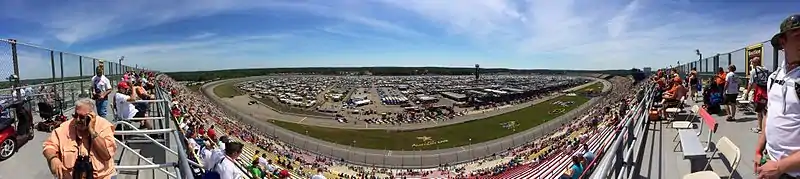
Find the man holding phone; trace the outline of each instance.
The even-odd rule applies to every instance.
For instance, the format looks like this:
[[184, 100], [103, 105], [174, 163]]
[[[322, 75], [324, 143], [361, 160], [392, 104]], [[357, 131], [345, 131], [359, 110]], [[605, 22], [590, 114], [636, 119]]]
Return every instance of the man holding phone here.
[[54, 177], [64, 179], [70, 179], [91, 174], [95, 179], [105, 179], [114, 178], [115, 166], [113, 156], [116, 151], [117, 147], [113, 137], [113, 125], [108, 121], [94, 113], [94, 101], [87, 98], [76, 101], [75, 113], [72, 115], [71, 119], [66, 121], [52, 132], [50, 136], [43, 144], [43, 154], [49, 165], [50, 170]]

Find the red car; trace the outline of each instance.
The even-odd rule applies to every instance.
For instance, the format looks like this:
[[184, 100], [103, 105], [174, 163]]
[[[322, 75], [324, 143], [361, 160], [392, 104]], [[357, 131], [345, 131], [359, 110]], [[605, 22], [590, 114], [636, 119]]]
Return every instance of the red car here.
[[9, 118], [4, 118], [0, 117], [0, 161], [3, 161], [11, 157], [17, 150], [18, 145], [15, 127], [13, 126], [14, 120]]

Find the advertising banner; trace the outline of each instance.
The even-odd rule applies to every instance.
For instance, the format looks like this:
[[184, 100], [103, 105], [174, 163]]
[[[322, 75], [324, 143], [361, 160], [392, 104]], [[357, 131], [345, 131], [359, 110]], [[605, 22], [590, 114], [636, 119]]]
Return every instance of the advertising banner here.
[[745, 48], [745, 77], [749, 79], [749, 73], [751, 69], [750, 60], [756, 57], [760, 58], [763, 65], [763, 44], [759, 43]]

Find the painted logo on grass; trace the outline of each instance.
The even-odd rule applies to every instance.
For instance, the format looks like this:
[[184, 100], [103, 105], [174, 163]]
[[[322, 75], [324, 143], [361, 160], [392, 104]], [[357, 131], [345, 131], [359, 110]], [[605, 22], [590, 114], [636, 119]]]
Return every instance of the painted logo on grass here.
[[431, 137], [427, 136], [421, 136], [419, 137], [415, 137], [419, 140], [421, 140], [421, 143], [413, 144], [412, 143], [412, 147], [418, 147], [434, 145], [446, 143], [449, 141], [445, 139], [441, 140], [435, 140]]

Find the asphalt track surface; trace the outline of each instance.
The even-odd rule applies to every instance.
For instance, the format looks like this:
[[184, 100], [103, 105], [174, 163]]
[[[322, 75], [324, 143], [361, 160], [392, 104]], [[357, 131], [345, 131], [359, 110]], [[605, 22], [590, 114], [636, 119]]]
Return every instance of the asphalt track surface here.
[[[312, 125], [322, 125], [330, 127], [351, 128], [363, 129], [368, 126], [361, 127], [348, 124], [341, 124], [330, 119], [286, 115], [265, 107], [257, 108], [260, 105], [231, 104], [231, 100], [218, 97], [213, 92], [214, 87], [227, 82], [252, 80], [264, 77], [249, 77], [244, 78], [225, 80], [208, 83], [201, 88], [203, 94], [222, 107], [222, 110], [228, 113], [228, 117], [233, 117], [241, 121], [258, 127], [275, 138], [286, 143], [310, 152], [355, 164], [397, 168], [423, 168], [436, 167], [442, 164], [450, 164], [467, 162], [502, 152], [514, 147], [520, 146], [534, 139], [550, 134], [563, 125], [584, 112], [604, 97], [598, 97], [594, 98], [575, 109], [557, 118], [530, 129], [502, 138], [466, 146], [445, 149], [418, 151], [394, 151], [358, 148], [346, 145], [337, 144], [310, 137], [284, 129], [267, 122], [267, 120], [280, 120], [290, 122], [300, 122]], [[463, 120], [451, 120], [453, 123], [426, 123], [414, 125], [406, 125], [400, 126], [406, 129], [419, 128], [427, 128], [467, 121]], [[611, 89], [611, 82], [594, 78], [604, 84], [603, 93]], [[239, 108], [241, 106], [256, 108], [255, 110]], [[481, 119], [488, 116], [475, 116], [474, 119]], [[374, 126], [369, 129], [379, 129], [380, 126]], [[528, 105], [516, 105], [520, 108]], [[391, 126], [391, 129], [397, 129], [397, 126]]]

